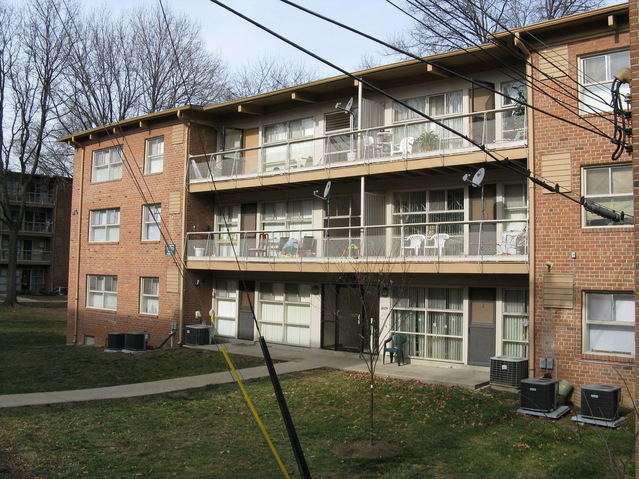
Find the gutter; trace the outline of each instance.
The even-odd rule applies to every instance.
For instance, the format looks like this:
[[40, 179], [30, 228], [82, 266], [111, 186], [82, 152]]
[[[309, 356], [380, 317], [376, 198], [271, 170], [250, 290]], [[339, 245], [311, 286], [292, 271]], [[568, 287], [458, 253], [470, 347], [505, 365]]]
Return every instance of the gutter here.
[[73, 345], [77, 345], [78, 327], [79, 320], [78, 316], [79, 310], [79, 285], [81, 248], [83, 207], [83, 191], [85, 171], [86, 149], [84, 146], [80, 146], [82, 149], [82, 154], [80, 178], [81, 178], [80, 185], [79, 200], [78, 209], [77, 213], [78, 217], [76, 248], [75, 290], [74, 307]]

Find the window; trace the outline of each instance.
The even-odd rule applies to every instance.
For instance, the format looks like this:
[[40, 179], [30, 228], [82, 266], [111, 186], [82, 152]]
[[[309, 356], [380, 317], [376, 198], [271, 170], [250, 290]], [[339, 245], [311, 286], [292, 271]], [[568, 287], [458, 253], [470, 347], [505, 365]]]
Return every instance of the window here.
[[503, 219], [511, 220], [512, 222], [504, 223], [503, 228], [504, 231], [523, 231], [527, 224], [528, 211], [527, 196], [527, 185], [524, 183], [518, 183], [516, 184], [505, 184], [503, 187]]
[[[271, 238], [290, 237], [300, 239], [304, 234], [303, 230], [312, 228], [312, 204], [311, 200], [305, 200], [301, 201], [295, 201], [271, 203], [264, 204], [262, 208], [262, 229], [267, 232], [273, 231]], [[280, 230], [298, 230], [291, 232], [284, 232]]]
[[[602, 111], [611, 111], [612, 107], [610, 106], [611, 96], [611, 86], [613, 82], [615, 73], [621, 68], [630, 66], [630, 52], [626, 50], [581, 58], [580, 65], [580, 79], [581, 89], [580, 96], [582, 113], [592, 113]], [[622, 94], [629, 94], [629, 84], [623, 84], [621, 91]]]
[[120, 146], [94, 151], [93, 155], [92, 178], [92, 182], [99, 182], [120, 179], [122, 176], [122, 165], [123, 151], [121, 146]]
[[163, 171], [164, 141], [164, 137], [156, 137], [158, 138], [153, 138], [146, 141], [145, 164], [145, 173], [149, 174], [152, 173], [159, 173]]
[[267, 341], [303, 346], [310, 346], [310, 324], [311, 310], [310, 305], [311, 285], [305, 284], [262, 283], [260, 291], [260, 330]]
[[584, 348], [585, 352], [616, 354], [625, 354], [635, 356], [635, 302], [633, 294], [613, 293], [585, 293], [585, 307]]
[[[393, 128], [393, 142], [398, 143], [403, 137], [413, 137], [419, 145], [421, 141], [420, 137], [438, 148], [457, 148], [462, 146], [463, 140], [457, 135], [433, 123], [422, 123], [418, 124]], [[422, 97], [412, 98], [402, 102], [433, 118], [463, 114], [463, 93], [461, 89], [455, 91]], [[425, 120], [422, 116], [399, 104], [394, 104], [393, 120], [397, 123], [409, 122], [416, 120]], [[464, 132], [463, 118], [450, 118], [439, 120], [444, 124], [456, 131]]]
[[632, 224], [633, 200], [632, 165], [621, 165], [587, 168], [583, 170], [583, 192], [585, 199], [615, 211], [629, 213], [622, 223], [617, 223], [590, 212], [584, 210], [583, 216], [584, 220], [584, 226], [610, 226]]
[[160, 240], [161, 208], [161, 204], [156, 204], [152, 205], [145, 205], [143, 208], [142, 240], [156, 241]]
[[114, 242], [119, 241], [120, 221], [120, 211], [118, 207], [114, 209], [95, 210], [90, 212], [90, 242]]
[[236, 333], [237, 296], [237, 284], [233, 281], [227, 281], [219, 280], [216, 282], [215, 295], [215, 322], [218, 336], [235, 337]]
[[312, 158], [313, 154], [313, 141], [300, 141], [314, 136], [314, 119], [310, 117], [268, 125], [264, 127], [263, 138], [264, 145], [275, 145], [264, 148], [263, 152], [264, 156], [264, 167], [265, 171], [273, 171], [286, 169], [290, 167], [294, 167], [305, 166], [307, 158]]
[[404, 333], [408, 336], [408, 355], [416, 357], [445, 360], [459, 362], [463, 361], [463, 334], [464, 330], [463, 307], [463, 288], [431, 288], [410, 287], [406, 288], [394, 288], [394, 298], [396, 305], [393, 311], [393, 330]]
[[502, 113], [502, 140], [521, 140], [525, 139], [526, 125], [525, 107], [520, 103], [526, 103], [526, 87], [522, 81], [509, 81], [501, 84], [501, 89], [503, 96], [501, 96], [502, 102], [502, 108], [509, 108]]
[[159, 310], [159, 278], [146, 277], [148, 278], [141, 278], [140, 299], [140, 314], [148, 314], [157, 315]]
[[529, 323], [528, 312], [528, 290], [503, 290], [502, 313], [502, 354], [506, 356], [517, 357], [528, 357], [528, 327]]
[[394, 223], [403, 225], [401, 229], [397, 229], [397, 234], [403, 234], [404, 238], [412, 234], [422, 234], [431, 235], [437, 233], [445, 233], [451, 235], [461, 235], [463, 227], [459, 224], [452, 224], [437, 226], [433, 225], [427, 226], [411, 226], [417, 223], [435, 223], [458, 222], [464, 220], [464, 188], [455, 189], [448, 189], [424, 191], [402, 192], [395, 193], [393, 215]]
[[91, 308], [111, 310], [117, 310], [117, 276], [88, 275], [87, 296], [87, 307]]

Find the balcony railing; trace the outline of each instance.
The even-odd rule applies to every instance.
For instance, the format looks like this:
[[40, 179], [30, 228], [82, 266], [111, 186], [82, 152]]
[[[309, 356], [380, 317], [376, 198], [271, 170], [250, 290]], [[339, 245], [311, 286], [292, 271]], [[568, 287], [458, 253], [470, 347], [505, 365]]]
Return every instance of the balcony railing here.
[[[36, 205], [54, 205], [54, 194], [45, 193], [27, 192], [26, 195], [26, 203]], [[20, 196], [15, 192], [12, 191], [8, 193], [9, 200], [12, 202], [20, 202]]]
[[[438, 125], [428, 121], [410, 121], [379, 128], [342, 132], [321, 137], [305, 138], [265, 144], [258, 148], [235, 149], [222, 152], [190, 157], [190, 181], [194, 183], [222, 179], [263, 176], [364, 163], [384, 162], [421, 157], [436, 156], [467, 152], [478, 149], [473, 144]], [[526, 117], [523, 110], [514, 108], [442, 117], [440, 121], [474, 141], [490, 148], [500, 148], [522, 146], [526, 144]]]
[[[47, 262], [51, 261], [51, 251], [47, 251], [40, 249], [22, 250], [18, 250], [18, 262]], [[0, 252], [0, 260], [4, 261], [8, 260], [9, 253], [7, 249], [2, 249]]]
[[[53, 230], [53, 223], [49, 220], [44, 221], [25, 221], [20, 228], [20, 232], [39, 233], [51, 233]], [[4, 231], [8, 230], [7, 224], [0, 222], [0, 231]]]
[[318, 228], [258, 231], [194, 232], [187, 234], [187, 260], [234, 260], [239, 257], [244, 261], [292, 261], [343, 260], [364, 258], [377, 261], [402, 261], [449, 262], [469, 260], [478, 261], [511, 261], [526, 262], [528, 258], [527, 220], [500, 220], [438, 223], [420, 223], [342, 228]]

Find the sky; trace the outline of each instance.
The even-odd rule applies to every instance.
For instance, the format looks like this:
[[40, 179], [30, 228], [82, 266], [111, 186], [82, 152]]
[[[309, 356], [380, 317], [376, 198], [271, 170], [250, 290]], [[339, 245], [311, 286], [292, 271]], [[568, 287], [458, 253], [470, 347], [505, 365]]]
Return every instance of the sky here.
[[[259, 22], [346, 70], [353, 71], [361, 67], [362, 57], [366, 55], [379, 59], [378, 65], [398, 61], [399, 57], [382, 55], [383, 47], [371, 41], [302, 12], [277, 0], [221, 0], [228, 6]], [[314, 69], [324, 78], [341, 73], [308, 56], [208, 0], [163, 0], [164, 7], [186, 14], [202, 26], [203, 37], [210, 51], [217, 53], [233, 68], [240, 67], [253, 58], [266, 56], [286, 60], [295, 64], [302, 62]], [[410, 18], [383, 0], [297, 0], [298, 4], [381, 39], [387, 41], [410, 26]], [[106, 5], [115, 13], [135, 7], [157, 3], [159, 0], [79, 0], [86, 9], [102, 8]]]

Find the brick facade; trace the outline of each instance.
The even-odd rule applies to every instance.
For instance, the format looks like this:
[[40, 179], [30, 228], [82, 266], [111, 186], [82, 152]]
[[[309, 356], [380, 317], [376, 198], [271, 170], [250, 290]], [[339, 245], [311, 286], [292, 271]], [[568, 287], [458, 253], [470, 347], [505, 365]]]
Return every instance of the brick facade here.
[[[180, 323], [181, 295], [178, 287], [168, 291], [167, 271], [183, 270], [179, 263], [183, 234], [184, 185], [186, 146], [180, 122], [138, 129], [124, 137], [117, 135], [75, 149], [75, 177], [72, 208], [79, 213], [72, 217], [69, 292], [69, 311], [67, 339], [68, 343], [105, 345], [109, 332], [150, 332], [150, 345], [158, 346], [170, 332], [172, 322]], [[118, 287], [117, 311], [87, 308], [87, 275], [117, 275]], [[125, 158], [121, 179], [99, 182], [91, 182], [93, 151], [122, 145]], [[89, 242], [89, 217], [92, 210], [120, 208], [120, 226], [119, 241], [107, 243]], [[142, 277], [159, 277], [160, 308], [157, 315], [140, 314], [140, 285]], [[143, 204], [161, 204], [162, 235], [159, 241], [142, 241], [142, 214]], [[145, 141], [149, 139], [164, 136], [164, 160], [162, 173], [144, 174]], [[178, 249], [176, 257], [165, 255], [165, 243], [174, 243]], [[176, 274], [174, 279], [181, 285], [180, 275]]]
[[[634, 240], [634, 229], [630, 226], [596, 227], [583, 228], [582, 223], [582, 206], [560, 195], [535, 186], [534, 193], [534, 254], [533, 258], [534, 318], [534, 372], [537, 377], [545, 372], [539, 369], [537, 358], [548, 357], [555, 359], [554, 377], [571, 382], [576, 388], [573, 401], [579, 403], [579, 387], [588, 384], [607, 384], [621, 386], [624, 404], [631, 404], [629, 385], [634, 384], [634, 358], [629, 356], [584, 354], [583, 292], [613, 292], [634, 293], [634, 259], [631, 253]], [[534, 145], [534, 170], [539, 176], [544, 173], [544, 159], [550, 155], [565, 154], [570, 156], [569, 181], [561, 184], [561, 190], [576, 200], [582, 196], [582, 169], [586, 166], [631, 163], [632, 157], [624, 153], [614, 164], [611, 158], [614, 147], [610, 140], [592, 131], [597, 129], [604, 134], [612, 136], [611, 114], [578, 116], [578, 88], [574, 81], [580, 56], [627, 48], [629, 40], [628, 33], [619, 33], [611, 30], [607, 35], [600, 35], [593, 39], [568, 44], [566, 51], [569, 77], [557, 72], [552, 80], [536, 72], [536, 83], [545, 94], [533, 93], [533, 104], [542, 110], [574, 122], [580, 126], [573, 126], [538, 112], [533, 113]], [[552, 274], [571, 275], [574, 287], [572, 307], [558, 308], [544, 307], [544, 278]], [[535, 66], [540, 66], [540, 55], [534, 55]], [[574, 115], [569, 114], [563, 104], [574, 110]]]

